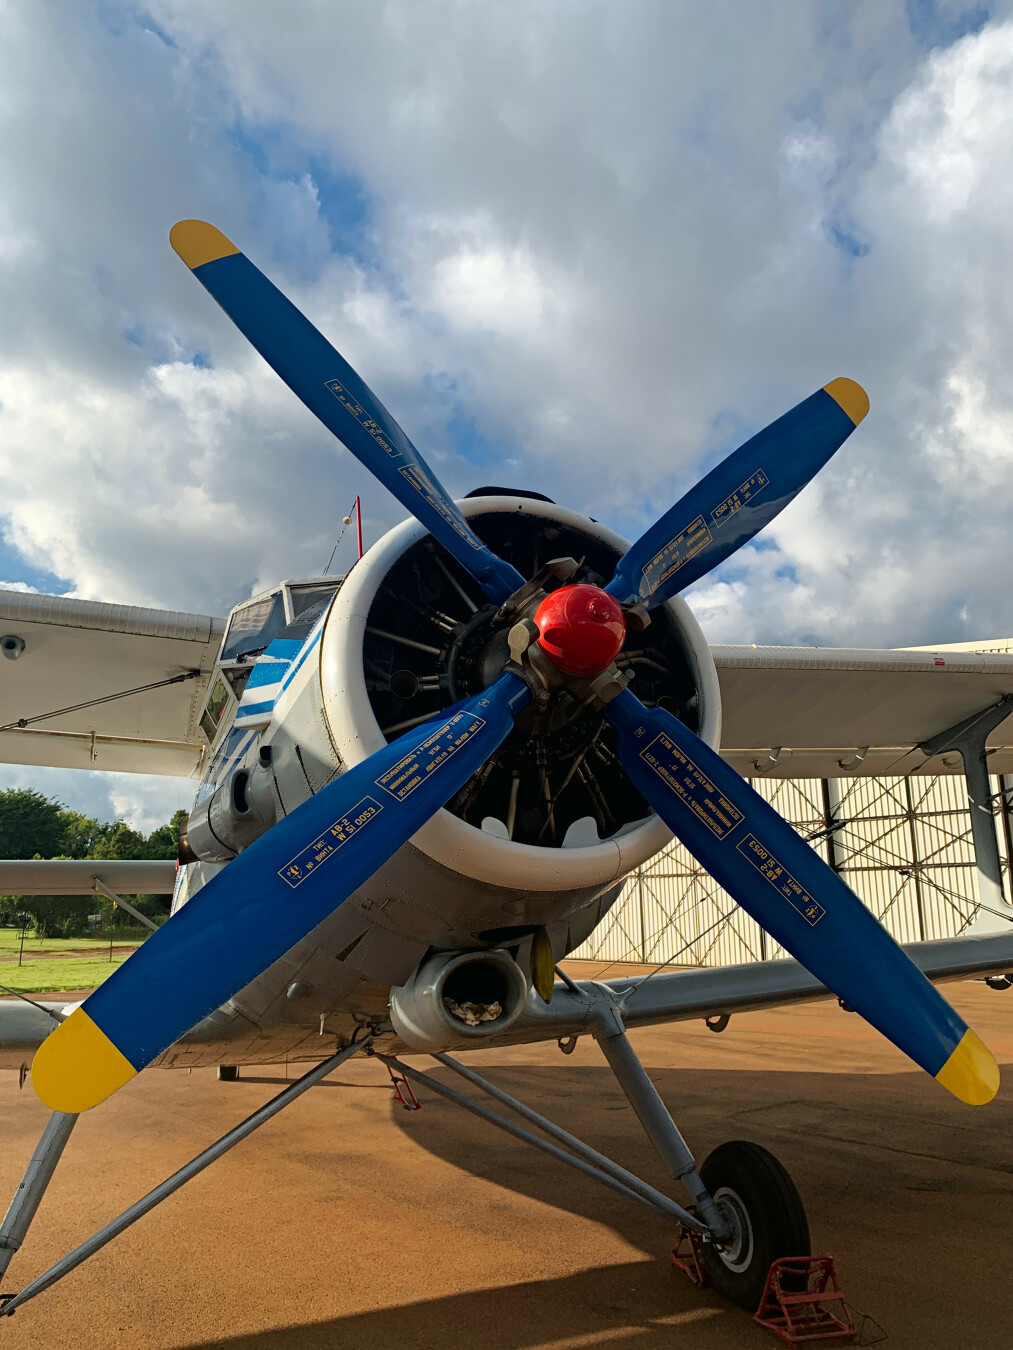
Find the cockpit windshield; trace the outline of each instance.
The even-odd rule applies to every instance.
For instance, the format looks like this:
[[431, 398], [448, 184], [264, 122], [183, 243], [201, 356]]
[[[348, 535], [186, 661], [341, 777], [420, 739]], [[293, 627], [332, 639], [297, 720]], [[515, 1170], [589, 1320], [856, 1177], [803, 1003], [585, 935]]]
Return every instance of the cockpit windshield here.
[[234, 612], [227, 631], [220, 658], [221, 662], [235, 661], [244, 654], [258, 654], [287, 626], [283, 592], [279, 590], [251, 601]]

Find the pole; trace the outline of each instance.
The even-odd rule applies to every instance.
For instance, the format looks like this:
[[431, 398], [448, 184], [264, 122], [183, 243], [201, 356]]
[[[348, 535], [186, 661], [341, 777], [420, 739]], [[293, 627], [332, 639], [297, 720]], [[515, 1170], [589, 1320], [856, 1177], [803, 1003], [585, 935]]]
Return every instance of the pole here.
[[360, 498], [357, 494], [355, 501], [355, 509], [357, 528], [357, 540], [358, 558], [361, 559], [363, 555], [361, 508]]
[[909, 838], [911, 854], [911, 876], [913, 881], [920, 941], [926, 941], [926, 931], [924, 897], [921, 879], [915, 807], [910, 774], [904, 778], [906, 801], [906, 812], [909, 828]]

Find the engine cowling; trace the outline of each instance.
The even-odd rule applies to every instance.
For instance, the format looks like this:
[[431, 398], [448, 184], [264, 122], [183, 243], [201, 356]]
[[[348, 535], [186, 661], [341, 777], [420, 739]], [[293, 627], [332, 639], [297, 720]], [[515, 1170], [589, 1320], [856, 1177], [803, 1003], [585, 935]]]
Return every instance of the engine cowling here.
[[[486, 767], [415, 836], [412, 843], [437, 864], [490, 886], [536, 892], [602, 887], [645, 861], [667, 843], [671, 834], [631, 785], [612, 749], [610, 730], [597, 714], [564, 709], [557, 727], [533, 729], [523, 720]], [[506, 635], [494, 621], [495, 612], [473, 580], [415, 521], [408, 520], [381, 539], [350, 572], [332, 606], [322, 640], [321, 677], [323, 709], [337, 753], [345, 766], [359, 763], [396, 736], [484, 686], [502, 664]], [[721, 726], [717, 675], [706, 640], [686, 603], [679, 597], [655, 610], [645, 631], [629, 634], [618, 663], [634, 673], [634, 690], [645, 703], [666, 705], [716, 748]], [[628, 545], [619, 536], [589, 518], [547, 501], [490, 495], [458, 503], [478, 535], [528, 577], [550, 558], [569, 555], [583, 562], [572, 582], [602, 585]]]

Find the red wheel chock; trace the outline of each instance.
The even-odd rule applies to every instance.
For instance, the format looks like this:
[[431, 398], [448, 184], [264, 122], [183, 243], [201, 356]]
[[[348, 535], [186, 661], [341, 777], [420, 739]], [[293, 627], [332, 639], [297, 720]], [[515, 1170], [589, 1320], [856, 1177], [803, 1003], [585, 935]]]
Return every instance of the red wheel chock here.
[[[839, 1287], [832, 1256], [783, 1257], [772, 1262], [754, 1320], [791, 1346], [820, 1341], [858, 1341], [858, 1331]], [[671, 1254], [672, 1267], [683, 1272], [695, 1286], [701, 1287], [708, 1283], [707, 1273], [701, 1259], [699, 1239], [694, 1233], [680, 1226], [677, 1231], [677, 1243]]]
[[677, 1230], [677, 1243], [671, 1254], [671, 1259], [673, 1267], [683, 1272], [695, 1286], [702, 1287], [707, 1279], [706, 1271], [700, 1258], [700, 1245], [696, 1234], [680, 1225]]
[[754, 1321], [775, 1333], [790, 1346], [819, 1341], [856, 1341], [858, 1333], [840, 1290], [832, 1256], [783, 1257], [772, 1262]]
[[398, 1075], [388, 1063], [388, 1073], [397, 1099], [404, 1109], [415, 1111], [423, 1109], [418, 1100], [407, 1077], [403, 1074]]

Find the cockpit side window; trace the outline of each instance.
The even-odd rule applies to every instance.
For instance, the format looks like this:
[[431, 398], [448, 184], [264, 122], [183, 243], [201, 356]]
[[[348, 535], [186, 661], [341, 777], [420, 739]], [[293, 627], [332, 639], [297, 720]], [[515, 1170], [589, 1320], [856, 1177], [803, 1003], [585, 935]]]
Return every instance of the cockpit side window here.
[[292, 587], [290, 593], [294, 620], [298, 619], [302, 614], [312, 608], [315, 616], [319, 615], [325, 602], [334, 594], [340, 584], [341, 578], [332, 583], [313, 586]]
[[200, 721], [200, 727], [210, 745], [214, 743], [218, 728], [229, 701], [228, 690], [220, 675], [215, 681]]
[[234, 661], [246, 654], [256, 656], [286, 627], [286, 619], [283, 594], [279, 592], [261, 597], [236, 610], [232, 618], [225, 638], [220, 662]]

